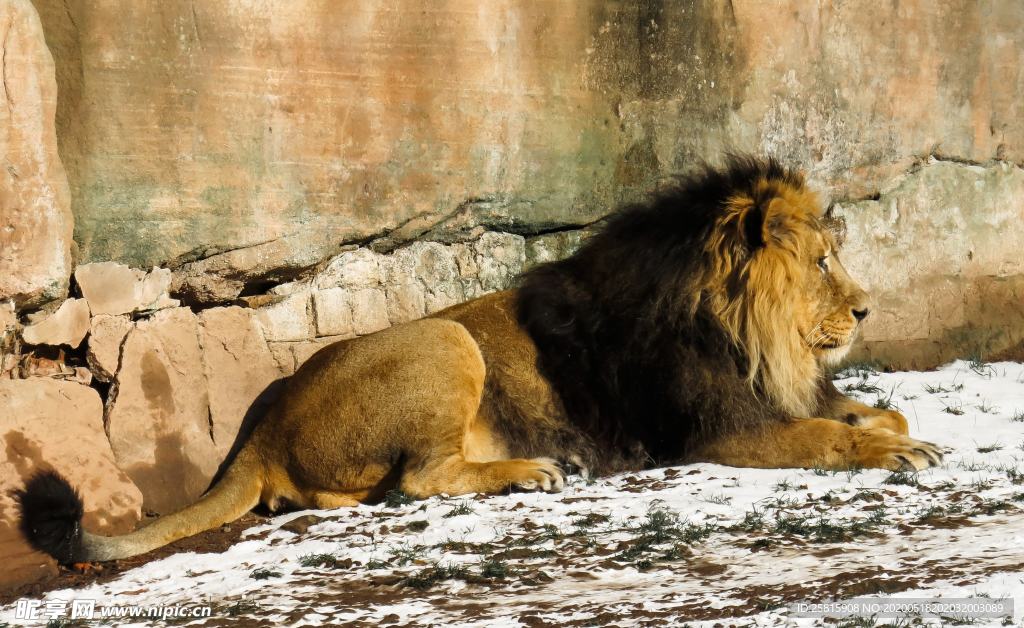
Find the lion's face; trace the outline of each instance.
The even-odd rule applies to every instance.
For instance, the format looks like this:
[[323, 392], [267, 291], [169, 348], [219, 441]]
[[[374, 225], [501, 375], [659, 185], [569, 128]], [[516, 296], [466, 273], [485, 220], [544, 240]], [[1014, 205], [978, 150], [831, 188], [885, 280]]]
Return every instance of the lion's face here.
[[715, 297], [711, 304], [728, 331], [749, 356], [750, 366], [748, 378], [752, 385], [760, 381], [764, 390], [780, 405], [795, 416], [807, 416], [813, 407], [816, 386], [823, 365], [836, 363], [849, 352], [859, 322], [867, 315], [870, 303], [867, 294], [851, 279], [836, 256], [834, 237], [822, 226], [819, 198], [803, 185], [785, 181], [764, 181], [755, 186], [751, 195], [738, 195], [731, 199], [707, 247], [711, 262], [708, 282]]
[[835, 364], [847, 354], [853, 342], [858, 325], [869, 314], [870, 302], [868, 295], [848, 274], [839, 259], [832, 235], [815, 223], [806, 224], [805, 238], [809, 241], [800, 261], [805, 268], [800, 292], [804, 306], [804, 317], [797, 313], [797, 328], [805, 343], [821, 363]]

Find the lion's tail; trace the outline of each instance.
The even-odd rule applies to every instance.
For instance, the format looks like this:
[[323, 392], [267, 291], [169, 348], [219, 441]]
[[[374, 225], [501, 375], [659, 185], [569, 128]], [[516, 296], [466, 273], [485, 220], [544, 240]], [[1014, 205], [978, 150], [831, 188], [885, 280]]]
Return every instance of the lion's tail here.
[[243, 450], [228, 470], [222, 480], [194, 503], [179, 512], [166, 516], [135, 532], [115, 537], [98, 536], [83, 530], [81, 521], [84, 511], [81, 497], [65, 478], [54, 471], [38, 472], [27, 481], [24, 489], [14, 493], [20, 512], [20, 531], [33, 548], [49, 555], [64, 564], [113, 560], [138, 555], [183, 538], [234, 520], [258, 504], [262, 489], [262, 473], [254, 457]]

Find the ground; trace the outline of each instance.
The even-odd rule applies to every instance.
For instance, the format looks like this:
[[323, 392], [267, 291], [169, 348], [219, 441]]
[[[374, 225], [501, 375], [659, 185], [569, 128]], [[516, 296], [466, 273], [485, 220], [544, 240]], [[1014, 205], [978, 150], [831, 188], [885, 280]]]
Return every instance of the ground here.
[[[819, 626], [837, 619], [799, 618], [791, 604], [871, 596], [880, 602], [939, 597], [948, 602], [965, 597], [973, 607], [999, 608], [990, 619], [971, 619], [957, 610], [943, 611], [943, 617], [895, 620], [882, 617], [838, 620], [846, 628], [887, 624], [1004, 625], [1020, 622], [1005, 603], [1024, 596], [1024, 420], [1024, 364], [958, 361], [937, 371], [882, 374], [864, 369], [847, 369], [837, 385], [868, 403], [895, 406], [907, 416], [913, 436], [939, 444], [946, 453], [944, 466], [917, 474], [866, 470], [753, 470], [705, 464], [660, 469], [595, 480], [574, 476], [562, 494], [523, 493], [414, 501], [392, 493], [389, 503], [335, 511], [308, 511], [267, 519], [247, 514], [247, 519], [140, 558], [105, 566], [102, 574], [71, 574], [18, 594], [59, 612], [61, 601], [96, 600], [97, 613], [136, 606], [211, 607], [210, 618], [114, 619], [105, 622], [191, 625], [512, 626]], [[17, 618], [17, 599], [0, 599], [0, 625], [46, 625]]]

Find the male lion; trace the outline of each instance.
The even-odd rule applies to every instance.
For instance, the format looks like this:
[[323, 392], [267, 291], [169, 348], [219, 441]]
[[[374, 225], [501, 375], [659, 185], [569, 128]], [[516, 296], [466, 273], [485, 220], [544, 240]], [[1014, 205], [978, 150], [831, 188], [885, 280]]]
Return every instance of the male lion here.
[[300, 368], [219, 483], [194, 504], [131, 534], [104, 538], [81, 530], [82, 502], [72, 487], [56, 473], [37, 474], [18, 495], [22, 532], [34, 546], [65, 563], [108, 560], [135, 555], [233, 520], [261, 502], [271, 508], [337, 508], [375, 499], [394, 485], [415, 497], [503, 491], [511, 487], [557, 491], [563, 487], [562, 463], [598, 474], [698, 461], [762, 468], [826, 466], [920, 469], [940, 463], [937, 447], [907, 437], [907, 422], [900, 413], [872, 408], [840, 395], [822, 369], [847, 353], [859, 322], [868, 314], [869, 299], [840, 265], [833, 238], [819, 221], [819, 203], [799, 175], [771, 161], [733, 157], [723, 171], [707, 168], [647, 205], [623, 209], [575, 256], [531, 271], [520, 289], [493, 294], [446, 309], [435, 316], [325, 347]]

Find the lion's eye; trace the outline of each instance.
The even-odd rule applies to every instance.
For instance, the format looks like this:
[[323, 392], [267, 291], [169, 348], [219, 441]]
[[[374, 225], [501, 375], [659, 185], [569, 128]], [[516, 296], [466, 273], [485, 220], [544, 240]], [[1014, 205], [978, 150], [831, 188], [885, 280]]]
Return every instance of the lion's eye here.
[[827, 276], [829, 270], [827, 262], [828, 258], [829, 257], [826, 256], [818, 258], [817, 262], [818, 265]]

